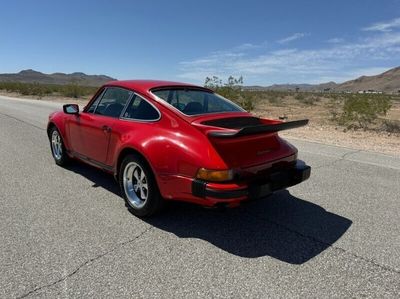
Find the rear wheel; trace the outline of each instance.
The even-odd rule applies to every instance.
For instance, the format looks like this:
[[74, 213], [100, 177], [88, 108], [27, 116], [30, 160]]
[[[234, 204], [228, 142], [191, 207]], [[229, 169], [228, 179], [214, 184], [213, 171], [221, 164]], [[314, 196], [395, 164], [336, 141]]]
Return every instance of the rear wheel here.
[[130, 211], [135, 215], [141, 217], [149, 216], [159, 211], [163, 205], [163, 200], [159, 192], [158, 187], [153, 174], [150, 168], [142, 158], [136, 155], [130, 154], [123, 159], [119, 172], [119, 183], [122, 194]]
[[68, 155], [67, 155], [65, 147], [61, 136], [59, 132], [56, 127], [51, 127], [49, 135], [52, 154], [56, 164], [60, 166], [64, 166], [68, 163], [69, 159]]

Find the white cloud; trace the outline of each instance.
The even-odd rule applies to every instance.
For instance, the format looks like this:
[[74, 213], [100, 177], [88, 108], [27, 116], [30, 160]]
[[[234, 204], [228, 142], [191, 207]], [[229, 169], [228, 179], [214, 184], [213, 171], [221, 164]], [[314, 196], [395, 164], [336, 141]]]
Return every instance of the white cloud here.
[[339, 43], [343, 43], [344, 41], [344, 39], [342, 38], [332, 38], [326, 41], [329, 43], [335, 44]]
[[385, 22], [383, 22], [375, 23], [367, 27], [363, 28], [363, 31], [372, 31], [389, 32], [393, 30], [395, 28], [400, 28], [400, 18], [395, 18], [395, 19]]
[[381, 32], [370, 37], [351, 42], [331, 43], [322, 48], [299, 49], [293, 48], [287, 48], [276, 50], [263, 49], [262, 53], [256, 54], [244, 51], [240, 53], [229, 51], [214, 52], [207, 56], [180, 63], [181, 71], [179, 77], [203, 83], [205, 77], [215, 75], [224, 78], [231, 75], [236, 76], [243, 75], [247, 84], [263, 84], [295, 82], [300, 83], [314, 83], [334, 80], [339, 82], [355, 78], [360, 75], [366, 75], [378, 73], [389, 68], [383, 66], [400, 64], [400, 59], [395, 59], [400, 56], [400, 32]]
[[250, 43], [245, 43], [243, 44], [242, 44], [234, 48], [233, 50], [241, 51], [246, 50], [259, 48], [260, 46], [261, 45], [257, 45]]
[[291, 42], [295, 40], [300, 39], [308, 35], [309, 34], [303, 33], [295, 33], [285, 38], [278, 40], [277, 42], [281, 44], [285, 44]]

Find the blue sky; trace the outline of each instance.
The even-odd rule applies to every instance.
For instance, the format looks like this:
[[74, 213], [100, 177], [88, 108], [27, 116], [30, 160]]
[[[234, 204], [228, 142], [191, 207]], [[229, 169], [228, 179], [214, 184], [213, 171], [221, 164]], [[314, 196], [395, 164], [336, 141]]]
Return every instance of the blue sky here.
[[125, 1], [119, 0], [99, 1], [42, 1], [0, 0], [0, 73], [15, 72], [30, 68], [48, 73], [81, 71], [90, 74], [105, 74], [121, 79], [150, 78], [202, 83], [205, 77], [215, 75], [225, 78], [230, 75], [243, 76], [246, 85], [267, 85], [277, 83], [314, 83], [332, 81], [340, 82], [360, 76], [376, 74], [400, 64], [400, 0], [308, 1], [255, 1], [251, 0], [209, 1], [173, 1]]

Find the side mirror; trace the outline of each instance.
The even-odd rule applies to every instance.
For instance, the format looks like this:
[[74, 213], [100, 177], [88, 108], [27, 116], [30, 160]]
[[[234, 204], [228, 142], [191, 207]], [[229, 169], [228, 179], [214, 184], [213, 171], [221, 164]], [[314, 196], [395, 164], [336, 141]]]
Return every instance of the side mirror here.
[[64, 113], [69, 114], [75, 114], [75, 115], [79, 114], [79, 106], [76, 104], [65, 104], [64, 106], [63, 104], [63, 109]]

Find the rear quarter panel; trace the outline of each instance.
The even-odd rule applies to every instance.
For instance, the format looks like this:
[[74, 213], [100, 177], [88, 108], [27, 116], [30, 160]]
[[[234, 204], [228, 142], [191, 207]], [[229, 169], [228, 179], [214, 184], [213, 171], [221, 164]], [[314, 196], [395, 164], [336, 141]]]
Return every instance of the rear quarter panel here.
[[170, 111], [161, 111], [162, 116], [159, 121], [151, 122], [144, 122], [132, 120], [119, 120], [114, 124], [113, 131], [119, 133], [111, 137], [116, 139], [111, 141], [112, 146], [109, 149], [109, 164], [115, 167], [119, 156], [122, 151], [127, 148], [131, 148], [139, 152], [149, 163], [158, 181], [162, 176], [176, 176], [195, 177], [199, 167], [204, 167], [212, 169], [226, 169], [227, 166], [214, 149], [205, 135], [190, 124], [176, 116]]

